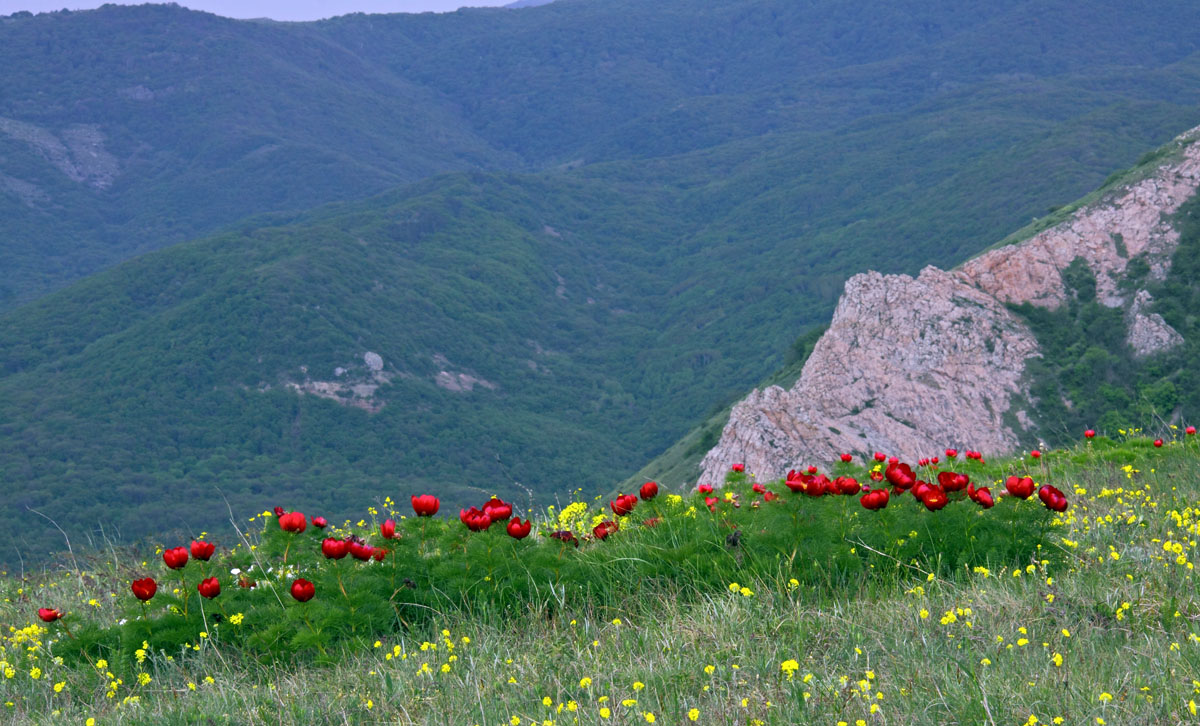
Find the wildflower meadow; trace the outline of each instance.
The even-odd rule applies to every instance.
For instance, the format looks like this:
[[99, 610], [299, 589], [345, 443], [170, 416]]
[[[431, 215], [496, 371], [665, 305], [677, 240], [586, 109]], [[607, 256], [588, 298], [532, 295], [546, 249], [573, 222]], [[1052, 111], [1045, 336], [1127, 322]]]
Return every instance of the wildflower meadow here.
[[429, 492], [387, 492], [358, 520], [336, 522], [278, 504], [234, 519], [227, 535], [161, 543], [157, 548], [64, 553], [40, 571], [6, 572], [0, 579], [0, 719], [8, 723], [101, 724], [384, 723], [509, 725], [691, 723], [716, 724], [1147, 724], [1200, 722], [1200, 597], [1193, 574], [1200, 529], [1200, 447], [1193, 428], [1166, 427], [1151, 437], [1140, 431], [1086, 432], [1072, 448], [998, 458], [951, 449], [909, 460], [886, 451], [852, 454], [766, 482], [738, 464], [723, 487], [678, 489], [652, 481], [633, 491], [536, 509], [494, 498], [452, 514]]

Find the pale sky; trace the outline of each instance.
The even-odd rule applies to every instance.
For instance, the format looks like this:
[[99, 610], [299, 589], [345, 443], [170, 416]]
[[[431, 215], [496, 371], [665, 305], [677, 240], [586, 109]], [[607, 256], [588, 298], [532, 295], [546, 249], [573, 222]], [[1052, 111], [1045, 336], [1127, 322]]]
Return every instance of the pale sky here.
[[[378, 13], [414, 12], [434, 11], [438, 12], [451, 11], [463, 6], [500, 6], [508, 4], [513, 0], [177, 0], [179, 5], [232, 18], [257, 18], [266, 17], [278, 20], [313, 20], [355, 12]], [[36, 13], [68, 9], [93, 9], [113, 0], [0, 0], [0, 16], [24, 10]], [[134, 2], [119, 2], [116, 4], [141, 4]]]

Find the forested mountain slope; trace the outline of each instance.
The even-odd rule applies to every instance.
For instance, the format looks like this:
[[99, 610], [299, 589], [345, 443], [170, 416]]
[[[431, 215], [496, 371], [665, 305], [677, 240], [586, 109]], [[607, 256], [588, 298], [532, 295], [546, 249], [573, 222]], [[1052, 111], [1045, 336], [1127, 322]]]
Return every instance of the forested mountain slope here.
[[[1049, 209], [1077, 197], [1196, 121], [1200, 103], [1200, 61], [1186, 4], [1131, 10], [1115, 2], [1078, 15], [1065, 4], [876, 4], [878, 27], [835, 3], [644, 3], [563, 0], [544, 7], [420, 16], [353, 16], [315, 24], [236, 23], [172, 8], [125, 8], [4, 20], [0, 32], [25, 44], [43, 32], [74, 89], [53, 104], [36, 100], [55, 84], [38, 61], [4, 79], [0, 116], [54, 131], [71, 165], [10, 132], [43, 135], [9, 124], [0, 171], [46, 192], [3, 192], [5, 285], [25, 296], [149, 247], [164, 246], [0, 315], [0, 479], [11, 493], [0, 504], [11, 518], [37, 508], [84, 537], [115, 529], [128, 538], [184, 525], [178, 511], [199, 506], [219, 528], [226, 494], [236, 508], [266, 507], [281, 499], [338, 516], [376, 498], [425, 489], [443, 494], [447, 509], [490, 492], [547, 502], [559, 491], [607, 489], [781, 364], [789, 342], [827, 319], [846, 278], [872, 267], [912, 273], [931, 263], [950, 267]], [[82, 170], [68, 144], [76, 124], [97, 125], [118, 164], [108, 187], [103, 164]], [[257, 55], [204, 75], [213, 45]], [[52, 548], [59, 535], [50, 527], [18, 533], [22, 548]], [[1056, 43], [1067, 21], [1092, 29], [1090, 43]], [[137, 53], [101, 53], [123, 26]], [[88, 56], [63, 38], [100, 31]], [[157, 85], [177, 57], [194, 64], [176, 80]], [[315, 97], [322, 78], [343, 97], [329, 106]], [[315, 202], [386, 190], [376, 196], [304, 210]], [[0, 559], [11, 559], [17, 533], [0, 535]], [[206, 238], [178, 244], [175, 237], [220, 228]]]
[[[695, 0], [567, 0], [518, 12], [497, 8], [422, 15], [348, 16], [312, 24], [235, 21], [171, 6], [107, 6], [97, 11], [0, 17], [0, 205], [5, 224], [0, 236], [0, 305], [13, 305], [135, 254], [207, 233], [253, 213], [302, 210], [327, 201], [355, 198], [455, 169], [533, 170], [625, 159], [658, 159], [745, 141], [752, 155], [775, 152], [780, 135], [849, 132], [891, 114], [906, 117], [929, 103], [960, 108], [1003, 100], [1059, 120], [1082, 111], [1144, 103], [1159, 107], [1149, 114], [1132, 107], [1098, 127], [1109, 134], [1135, 119], [1148, 120], [1142, 135], [1162, 142], [1160, 104], [1194, 104], [1194, 58], [1200, 37], [1194, 4], [1175, 0], [1138, 8], [1113, 0], [1081, 6], [1074, 2], [883, 2], [752, 0], [715, 4]], [[652, 165], [654, 184], [680, 184], [677, 164]]]

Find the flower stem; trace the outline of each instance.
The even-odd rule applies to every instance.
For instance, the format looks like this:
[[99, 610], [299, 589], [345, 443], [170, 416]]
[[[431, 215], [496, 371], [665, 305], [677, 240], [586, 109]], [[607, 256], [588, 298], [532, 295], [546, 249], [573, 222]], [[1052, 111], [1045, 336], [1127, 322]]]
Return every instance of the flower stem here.
[[308, 616], [307, 609], [304, 612], [303, 618], [310, 631], [318, 638], [317, 645], [318, 649], [322, 655], [328, 655], [319, 640], [319, 633], [312, 625]]

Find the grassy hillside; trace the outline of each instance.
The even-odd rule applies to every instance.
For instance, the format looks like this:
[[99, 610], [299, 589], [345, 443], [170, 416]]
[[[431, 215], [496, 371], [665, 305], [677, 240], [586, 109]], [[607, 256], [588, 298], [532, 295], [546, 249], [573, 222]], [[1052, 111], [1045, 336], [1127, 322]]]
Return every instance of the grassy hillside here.
[[[477, 9], [445, 14], [350, 16], [312, 24], [233, 21], [172, 6], [104, 7], [96, 11], [0, 17], [0, 140], [0, 267], [12, 273], [0, 282], [0, 307], [25, 301], [136, 254], [209, 233], [253, 213], [303, 210], [328, 201], [358, 198], [452, 169], [541, 170], [618, 160], [661, 159], [745, 142], [743, 155], [774, 157], [788, 170], [811, 169], [818, 180], [839, 168], [836, 158], [785, 158], [777, 152], [790, 134], [855, 133], [883, 116], [907, 117], [932, 103], [950, 114], [917, 138], [952, 128], [964, 110], [999, 101], [1018, 114], [990, 108], [990, 121], [1003, 129], [1030, 116], [1063, 121], [1084, 112], [1117, 112], [1099, 128], [1098, 157], [1078, 160], [1099, 172], [1128, 161], [1106, 136], [1136, 134], [1143, 150], [1185, 124], [1174, 114], [1196, 108], [1195, 54], [1200, 45], [1196, 7], [1180, 0], [1137, 8], [1112, 0], [1082, 8], [1073, 2], [873, 2], [852, 6], [830, 0], [799, 4], [785, 0], [758, 0], [715, 4], [692, 0], [576, 0], [521, 10]], [[671, 163], [653, 166], [652, 184], [679, 185], [688, 172]], [[1064, 201], [1094, 184], [1061, 169]], [[744, 204], [766, 190], [760, 185], [724, 192]], [[736, 224], [726, 234], [751, 235], [755, 229]], [[807, 208], [826, 209], [826, 201], [810, 197]], [[764, 193], [759, 204], [775, 208], [778, 200]]]
[[[1101, 437], [1033, 457], [953, 464], [998, 495], [1005, 477], [1025, 474], [1067, 493], [1067, 511], [1055, 515], [1037, 501], [1004, 497], [990, 510], [964, 498], [931, 513], [908, 495], [896, 496], [880, 511], [866, 511], [854, 496], [809, 497], [768, 481], [776, 502], [750, 491], [751, 473], [733, 478], [740, 509], [723, 500], [710, 513], [696, 493], [641, 502], [605, 540], [586, 535], [594, 521], [614, 518], [602, 501], [537, 514], [531, 537], [515, 541], [498, 528], [471, 534], [459, 523], [400, 518], [398, 539], [382, 539], [377, 522], [409, 506], [385, 500], [337, 533], [355, 532], [388, 551], [382, 562], [324, 559], [317, 531], [283, 532], [271, 512], [241, 520], [246, 540], [217, 538], [214, 559], [167, 571], [156, 551], [77, 552], [42, 572], [9, 571], [0, 578], [0, 619], [14, 627], [1, 635], [5, 719], [12, 723], [278, 723], [760, 723], [1187, 723], [1200, 701], [1195, 565], [1200, 454], [1195, 438], [1166, 427], [1160, 449], [1139, 433], [1113, 440]], [[159, 591], [143, 608], [131, 594], [130, 581], [155, 577]], [[299, 577], [315, 583], [311, 601], [293, 600], [289, 586]], [[201, 599], [194, 588], [208, 574], [222, 585], [214, 600]], [[545, 536], [564, 527], [581, 536], [578, 549]], [[47, 624], [38, 620], [37, 608], [57, 608], [63, 619]], [[867, 470], [857, 463], [834, 469], [868, 481]]]

